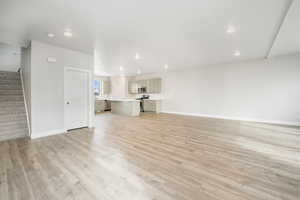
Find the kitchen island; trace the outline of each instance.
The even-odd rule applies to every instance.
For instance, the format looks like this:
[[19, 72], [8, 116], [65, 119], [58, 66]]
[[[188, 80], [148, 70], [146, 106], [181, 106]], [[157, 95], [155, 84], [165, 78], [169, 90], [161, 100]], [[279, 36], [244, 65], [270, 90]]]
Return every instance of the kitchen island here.
[[113, 113], [125, 115], [130, 116], [139, 116], [140, 114], [140, 102], [139, 100], [131, 99], [106, 99], [111, 102], [111, 112]]

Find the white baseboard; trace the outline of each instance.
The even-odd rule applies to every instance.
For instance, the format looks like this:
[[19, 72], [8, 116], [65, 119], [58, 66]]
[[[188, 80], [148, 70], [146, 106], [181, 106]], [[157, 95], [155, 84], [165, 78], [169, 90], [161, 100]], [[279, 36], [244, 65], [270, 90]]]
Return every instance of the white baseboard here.
[[48, 132], [33, 133], [31, 135], [31, 139], [33, 139], [45, 137], [54, 135], [63, 134], [67, 132], [65, 129], [55, 129], [57, 130], [47, 131]]
[[204, 117], [210, 118], [223, 119], [233, 120], [240, 121], [256, 122], [261, 123], [275, 124], [284, 125], [296, 126], [300, 126], [300, 122], [294, 122], [280, 121], [264, 120], [249, 118], [231, 117], [226, 116], [212, 115], [203, 114], [193, 113], [180, 112], [166, 111], [162, 111], [162, 113], [174, 114], [181, 115], [191, 116]]

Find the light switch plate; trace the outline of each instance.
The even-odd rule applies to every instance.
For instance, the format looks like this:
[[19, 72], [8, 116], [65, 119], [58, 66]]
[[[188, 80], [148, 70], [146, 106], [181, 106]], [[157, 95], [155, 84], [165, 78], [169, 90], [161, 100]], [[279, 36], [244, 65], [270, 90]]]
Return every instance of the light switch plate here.
[[48, 57], [47, 60], [47, 61], [51, 63], [55, 63], [57, 61], [56, 58], [52, 57]]

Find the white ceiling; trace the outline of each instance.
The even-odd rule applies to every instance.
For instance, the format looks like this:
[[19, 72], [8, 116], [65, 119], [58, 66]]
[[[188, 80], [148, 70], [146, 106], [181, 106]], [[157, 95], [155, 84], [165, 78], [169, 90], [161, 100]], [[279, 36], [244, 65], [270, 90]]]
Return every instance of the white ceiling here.
[[[163, 71], [163, 65], [168, 64], [170, 70], [192, 67], [210, 64], [234, 62], [244, 60], [264, 58], [272, 45], [271, 55], [291, 53], [300, 51], [299, 39], [296, 35], [299, 31], [299, 2], [293, 4], [273, 47], [272, 43], [281, 21], [291, 0], [162, 0], [128, 0], [124, 1], [116, 0], [22, 0], [0, 0], [0, 41], [16, 44], [22, 44], [27, 40], [33, 39], [72, 49], [83, 51], [89, 53], [95, 53], [95, 66], [97, 73], [110, 74], [120, 74], [119, 67], [123, 65], [125, 74], [135, 73], [139, 69], [144, 73]], [[71, 38], [63, 37], [63, 31], [69, 27], [75, 35]], [[226, 34], [226, 30], [229, 25], [234, 25], [238, 31], [232, 35]], [[234, 50], [238, 50], [242, 53], [240, 57], [233, 57]], [[136, 62], [134, 58], [137, 51], [142, 58]], [[47, 33], [54, 33], [57, 37], [51, 38], [47, 37]]]

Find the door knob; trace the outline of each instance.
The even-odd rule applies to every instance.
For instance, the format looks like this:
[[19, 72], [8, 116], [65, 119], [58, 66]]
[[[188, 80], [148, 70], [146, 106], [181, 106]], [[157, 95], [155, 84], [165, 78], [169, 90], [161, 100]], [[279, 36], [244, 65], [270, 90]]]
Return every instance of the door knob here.
[[66, 102], [67, 105], [71, 104], [69, 103], [71, 102]]

